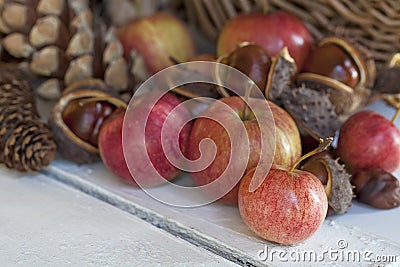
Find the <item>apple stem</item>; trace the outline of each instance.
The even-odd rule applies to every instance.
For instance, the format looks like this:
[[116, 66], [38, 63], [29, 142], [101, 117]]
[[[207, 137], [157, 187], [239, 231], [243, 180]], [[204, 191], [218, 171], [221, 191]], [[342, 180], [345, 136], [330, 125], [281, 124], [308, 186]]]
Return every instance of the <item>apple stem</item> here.
[[249, 102], [249, 99], [253, 85], [254, 84], [250, 83], [249, 84], [246, 89], [245, 92], [244, 98], [245, 102], [245, 104], [243, 112], [243, 119], [246, 119], [248, 115], [249, 111], [249, 107], [247, 103]]
[[400, 114], [400, 107], [398, 108], [397, 108], [396, 112], [393, 117], [391, 121], [393, 124], [395, 123], [397, 119]]
[[307, 153], [301, 157], [294, 163], [290, 169], [290, 172], [293, 172], [296, 168], [303, 160], [321, 152], [325, 151], [331, 144], [333, 141], [333, 137], [329, 137], [325, 139], [321, 138], [319, 140], [319, 146], [315, 149]]
[[262, 4], [262, 12], [263, 14], [267, 14], [268, 12], [268, 1], [266, 0], [264, 0]]
[[183, 62], [181, 62], [174, 57], [170, 55], [169, 57], [168, 57], [171, 62], [176, 65], [177, 65], [181, 63]]
[[98, 102], [103, 101], [108, 102], [115, 105], [115, 106], [124, 108], [126, 110], [128, 106], [125, 102], [117, 98], [111, 97], [110, 98], [104, 97], [89, 97], [79, 101], [79, 105], [83, 105], [87, 103], [94, 102]]

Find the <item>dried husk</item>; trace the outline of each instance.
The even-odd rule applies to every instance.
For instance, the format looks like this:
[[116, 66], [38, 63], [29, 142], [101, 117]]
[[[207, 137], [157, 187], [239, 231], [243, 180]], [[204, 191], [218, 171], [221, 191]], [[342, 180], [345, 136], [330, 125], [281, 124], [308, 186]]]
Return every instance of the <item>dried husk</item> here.
[[95, 99], [101, 99], [117, 106], [122, 100], [116, 97], [116, 95], [111, 94], [106, 84], [102, 80], [96, 79], [85, 79], [87, 80], [80, 81], [73, 84], [65, 90], [62, 96], [53, 108], [49, 120], [49, 124], [51, 129], [54, 134], [60, 155], [69, 160], [78, 164], [85, 164], [100, 161], [100, 157], [98, 147], [94, 146], [78, 137], [73, 131], [67, 127], [62, 118], [63, 111], [71, 101], [78, 99], [82, 100], [94, 98]]

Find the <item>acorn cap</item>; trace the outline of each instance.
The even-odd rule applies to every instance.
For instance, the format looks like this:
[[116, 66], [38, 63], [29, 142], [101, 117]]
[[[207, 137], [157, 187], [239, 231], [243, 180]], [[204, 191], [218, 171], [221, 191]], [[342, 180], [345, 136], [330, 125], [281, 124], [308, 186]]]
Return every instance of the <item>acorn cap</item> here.
[[334, 106], [331, 101], [328, 94], [304, 87], [299, 87], [297, 88], [292, 88], [289, 92], [285, 92], [282, 98], [284, 107], [304, 130], [315, 139], [319, 141], [319, 138], [326, 138], [335, 135], [335, 132], [339, 129], [340, 125]]

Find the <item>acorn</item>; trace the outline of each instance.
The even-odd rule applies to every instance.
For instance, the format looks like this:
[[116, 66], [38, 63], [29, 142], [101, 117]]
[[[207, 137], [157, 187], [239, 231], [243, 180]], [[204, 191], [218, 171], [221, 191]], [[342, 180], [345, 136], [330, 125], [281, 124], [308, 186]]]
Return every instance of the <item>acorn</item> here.
[[78, 164], [94, 163], [100, 160], [97, 140], [100, 127], [103, 122], [117, 107], [122, 106], [126, 107], [126, 103], [117, 96], [112, 94], [108, 87], [102, 80], [90, 78], [75, 83], [65, 89], [63, 94], [54, 107], [50, 115], [49, 121], [49, 125], [54, 135], [54, 138], [57, 145], [58, 151], [62, 157]]
[[325, 192], [327, 196], [329, 208], [333, 211], [334, 214], [344, 214], [351, 205], [353, 197], [353, 190], [350, 181], [351, 175], [346, 170], [343, 165], [339, 164], [339, 158], [333, 159], [329, 153], [321, 153], [315, 157], [312, 158], [303, 165], [302, 169], [312, 173], [321, 181], [324, 186]]

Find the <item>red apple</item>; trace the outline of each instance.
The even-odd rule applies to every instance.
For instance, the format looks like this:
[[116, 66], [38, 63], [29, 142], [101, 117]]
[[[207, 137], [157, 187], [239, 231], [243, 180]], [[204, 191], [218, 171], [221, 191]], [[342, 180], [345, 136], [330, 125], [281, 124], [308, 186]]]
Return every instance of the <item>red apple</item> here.
[[226, 55], [233, 51], [241, 42], [249, 42], [257, 44], [263, 47], [271, 57], [277, 55], [286, 45], [290, 54], [294, 59], [297, 65], [297, 69], [300, 70], [313, 45], [313, 40], [311, 34], [300, 19], [291, 14], [286, 11], [281, 10], [268, 14], [258, 12], [247, 14], [238, 15], [227, 22], [220, 35], [218, 40], [217, 51], [218, 56]]
[[362, 169], [382, 169], [388, 172], [394, 172], [400, 165], [400, 130], [389, 120], [374, 111], [365, 110], [354, 114], [342, 125], [339, 135], [337, 153], [353, 172]]
[[122, 132], [123, 122], [125, 114], [125, 108], [118, 108], [104, 121], [100, 129], [99, 138], [98, 137], [99, 145], [99, 152], [102, 160], [108, 170], [118, 177], [122, 178], [123, 181], [133, 185], [137, 185], [130, 173], [125, 160], [123, 152], [122, 143]]
[[238, 195], [238, 204], [240, 213], [243, 220], [248, 227], [258, 235], [270, 241], [286, 245], [290, 245], [299, 243], [311, 237], [319, 228], [323, 222], [327, 213], [328, 205], [328, 201], [322, 183], [311, 173], [299, 170], [291, 170], [274, 168], [269, 171], [267, 176], [259, 188], [252, 192], [249, 191], [249, 186], [255, 170], [251, 171], [245, 175], [241, 182]]
[[[228, 166], [231, 155], [231, 141], [227, 132], [222, 125], [214, 120], [201, 116], [208, 116], [213, 118], [219, 116], [224, 123], [232, 125], [240, 121], [244, 126], [247, 132], [250, 148], [250, 152], [245, 172], [258, 165], [260, 160], [261, 140], [261, 132], [260, 125], [252, 112], [244, 116], [245, 103], [243, 99], [236, 96], [221, 98], [220, 101], [233, 109], [233, 112], [226, 112], [215, 102], [208, 107], [199, 118], [197, 118], [193, 126], [189, 141], [187, 154], [190, 160], [197, 160], [201, 155], [199, 150], [200, 144], [203, 140], [210, 139], [213, 141], [216, 147], [216, 154], [211, 164], [206, 168], [200, 171], [193, 172], [192, 176], [197, 185], [202, 186], [219, 179]], [[289, 166], [301, 156], [301, 143], [298, 129], [294, 121], [286, 111], [269, 101], [269, 105], [273, 116], [272, 120], [263, 125], [263, 127], [268, 127], [267, 132], [276, 129], [276, 148], [275, 155], [271, 154], [265, 155], [265, 157], [270, 157], [273, 162], [278, 165]], [[217, 190], [221, 188], [215, 188], [218, 192], [210, 191], [215, 189], [206, 189], [205, 192], [211, 196], [215, 196], [221, 193], [221, 201], [226, 204], [237, 205], [237, 194], [239, 185], [237, 184], [230, 192], [225, 195]], [[257, 107], [254, 111], [260, 117], [264, 111], [265, 99], [260, 99], [250, 98], [250, 102]], [[232, 155], [237, 159], [245, 155]], [[238, 128], [236, 132], [241, 131]], [[264, 143], [269, 140], [263, 140]]]
[[[165, 120], [172, 110], [181, 103], [177, 97], [171, 93], [167, 93], [157, 102], [151, 110], [147, 120], [144, 135], [144, 140], [146, 148], [146, 152], [151, 162], [147, 162], [145, 155], [135, 154], [134, 157], [126, 158], [126, 150], [129, 151], [134, 144], [141, 141], [139, 136], [132, 136], [126, 143], [122, 142], [123, 135], [122, 131], [124, 126], [131, 130], [138, 125], [138, 122], [126, 120], [124, 110], [117, 110], [106, 120], [101, 128], [99, 136], [99, 146], [101, 158], [108, 169], [123, 180], [137, 186], [136, 180], [132, 176], [127, 164], [132, 164], [131, 159], [135, 160], [135, 165], [142, 165], [140, 164], [152, 165], [157, 172], [166, 180], [172, 180], [181, 171], [170, 163], [165, 154], [175, 152], [162, 147], [161, 137], [161, 133]], [[190, 131], [191, 124], [186, 124], [181, 130], [179, 134], [179, 143], [181, 151], [185, 152]], [[145, 181], [141, 180], [140, 186], [146, 186], [146, 187], [159, 185], [160, 181], [149, 176]], [[190, 117], [187, 110], [181, 109], [181, 113], [176, 117], [176, 121], [185, 120]], [[172, 133], [164, 132], [162, 137], [166, 139], [177, 138]], [[149, 103], [138, 101], [138, 108], [144, 107]], [[145, 99], [148, 95], [143, 95], [141, 99]], [[175, 127], [181, 127], [178, 123]]]
[[144, 58], [145, 65], [149, 73], [153, 74], [161, 70], [174, 64], [169, 57], [171, 57], [180, 62], [184, 62], [191, 58], [195, 55], [195, 45], [187, 26], [175, 16], [165, 13], [156, 13], [150, 16], [135, 20], [121, 28], [119, 32], [119, 37], [124, 49], [125, 56], [129, 57], [132, 49]]

